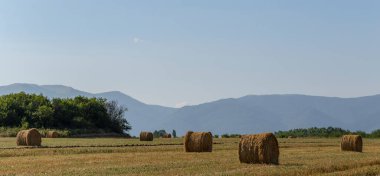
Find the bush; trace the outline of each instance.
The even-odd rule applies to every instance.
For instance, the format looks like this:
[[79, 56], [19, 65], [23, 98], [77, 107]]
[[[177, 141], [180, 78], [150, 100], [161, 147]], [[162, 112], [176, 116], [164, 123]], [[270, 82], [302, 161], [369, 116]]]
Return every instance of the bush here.
[[373, 131], [370, 135], [369, 133], [369, 137], [375, 138], [379, 138], [380, 136], [380, 129]]
[[241, 135], [239, 134], [224, 134], [223, 133], [222, 138], [240, 138]]
[[16, 137], [18, 132], [24, 129], [20, 128], [12, 128], [0, 127], [0, 137]]

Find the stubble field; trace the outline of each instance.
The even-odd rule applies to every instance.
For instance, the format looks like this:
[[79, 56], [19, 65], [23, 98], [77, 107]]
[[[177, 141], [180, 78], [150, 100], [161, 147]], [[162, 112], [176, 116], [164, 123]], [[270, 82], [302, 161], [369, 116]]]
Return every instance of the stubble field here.
[[312, 139], [308, 138], [286, 139], [279, 139], [280, 153], [280, 165], [276, 166], [272, 165], [240, 164], [238, 157], [238, 138], [222, 139], [214, 139], [213, 153], [185, 153], [181, 144], [184, 141], [180, 138], [176, 139], [156, 139], [152, 142], [141, 142], [137, 139], [109, 138], [61, 138], [51, 139], [43, 138], [42, 148], [34, 148], [16, 147], [15, 138], [0, 138], [0, 175], [378, 175], [380, 171], [380, 139], [364, 139], [363, 153], [345, 152], [340, 152], [340, 139], [336, 138], [328, 139]]

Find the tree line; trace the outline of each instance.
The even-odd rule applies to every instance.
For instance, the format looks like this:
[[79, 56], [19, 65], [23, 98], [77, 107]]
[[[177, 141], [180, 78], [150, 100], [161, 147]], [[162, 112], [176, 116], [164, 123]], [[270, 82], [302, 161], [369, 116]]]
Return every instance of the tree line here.
[[333, 127], [321, 128], [313, 127], [311, 128], [304, 128], [294, 129], [286, 131], [281, 131], [275, 132], [275, 136], [282, 138], [286, 138], [290, 136], [295, 137], [341, 137], [342, 135], [353, 134], [361, 135], [362, 137], [371, 138], [379, 138], [380, 136], [380, 129], [374, 131], [370, 133], [367, 133], [363, 131], [354, 131], [346, 130], [341, 128]]
[[108, 101], [102, 98], [89, 98], [81, 96], [73, 98], [57, 98], [49, 99], [41, 94], [40, 95], [21, 92], [19, 93], [0, 96], [0, 126], [5, 127], [43, 128], [62, 129], [101, 129], [104, 131], [125, 134], [132, 128], [124, 116], [127, 109], [114, 101]]
[[[316, 137], [323, 138], [336, 137], [340, 137], [344, 135], [352, 134], [361, 135], [362, 137], [369, 138], [380, 138], [380, 129], [367, 133], [363, 131], [351, 131], [336, 127], [323, 127], [319, 128], [317, 127], [313, 127], [311, 128], [303, 128], [293, 129], [286, 131], [280, 131], [274, 132], [275, 136], [280, 138], [297, 137]], [[220, 136], [223, 138], [238, 138], [242, 135], [238, 134], [224, 134]], [[214, 135], [215, 139], [219, 137], [219, 135]]]

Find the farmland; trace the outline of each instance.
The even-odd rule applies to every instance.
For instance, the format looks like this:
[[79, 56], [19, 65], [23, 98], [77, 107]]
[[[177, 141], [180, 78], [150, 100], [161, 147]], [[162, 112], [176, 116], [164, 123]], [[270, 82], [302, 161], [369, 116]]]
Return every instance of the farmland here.
[[238, 138], [220, 139], [214, 139], [213, 153], [183, 153], [182, 139], [156, 139], [152, 142], [141, 142], [137, 139], [109, 138], [59, 138], [53, 139], [43, 138], [42, 148], [34, 148], [16, 147], [15, 138], [0, 138], [0, 175], [377, 175], [380, 171], [380, 139], [364, 139], [363, 153], [347, 152], [340, 152], [340, 138], [311, 138], [279, 139], [280, 153], [280, 166], [264, 165], [240, 164], [238, 157]]

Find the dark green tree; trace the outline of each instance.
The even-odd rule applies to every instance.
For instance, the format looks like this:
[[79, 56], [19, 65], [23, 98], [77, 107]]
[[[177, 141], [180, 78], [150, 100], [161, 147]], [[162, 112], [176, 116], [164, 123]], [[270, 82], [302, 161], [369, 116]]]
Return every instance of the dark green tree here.
[[35, 123], [34, 127], [35, 126], [46, 128], [47, 127], [52, 126], [52, 122], [54, 111], [52, 107], [44, 105], [43, 105], [39, 107], [38, 107], [36, 111], [32, 113], [32, 118]]
[[106, 105], [107, 110], [110, 120], [110, 125], [113, 130], [119, 133], [123, 133], [124, 131], [128, 131], [132, 129], [132, 128], [128, 122], [125, 118], [125, 115], [124, 115], [127, 110], [128, 109], [120, 105], [115, 101], [109, 101], [111, 102], [107, 102]]
[[173, 129], [172, 134], [173, 138], [176, 138], [177, 137], [176, 130]]
[[99, 129], [104, 131], [120, 133], [126, 133], [132, 128], [125, 118], [125, 113], [127, 109], [119, 105], [114, 101], [109, 102], [105, 99], [99, 98], [89, 98], [80, 96], [73, 98], [55, 98], [50, 100], [42, 95], [21, 93], [19, 93], [0, 96], [0, 125], [4, 127], [17, 127], [30, 128], [28, 127], [43, 128], [70, 129]]
[[157, 138], [164, 136], [166, 134], [167, 134], [165, 130], [161, 129], [163, 130], [159, 130], [157, 131], [156, 129], [153, 133], [153, 135], [156, 139]]

